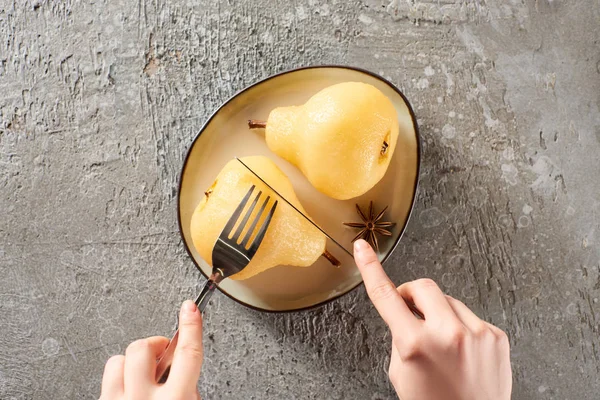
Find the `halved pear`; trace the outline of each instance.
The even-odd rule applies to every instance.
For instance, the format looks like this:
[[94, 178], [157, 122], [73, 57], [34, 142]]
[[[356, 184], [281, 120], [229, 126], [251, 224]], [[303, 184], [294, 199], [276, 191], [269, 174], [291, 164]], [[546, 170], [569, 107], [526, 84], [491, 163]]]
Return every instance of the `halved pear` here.
[[357, 197], [365, 193], [378, 183], [386, 172], [396, 146], [399, 129], [397, 113], [393, 104], [380, 90], [369, 84], [358, 82], [345, 82], [328, 87], [315, 94], [304, 105], [278, 108], [272, 110], [266, 122], [253, 120], [248, 121], [250, 128], [266, 127], [265, 136], [268, 147], [275, 153], [298, 167], [315, 188], [333, 198], [343, 200]]
[[[265, 236], [254, 257], [244, 269], [230, 278], [236, 280], [247, 279], [269, 269], [279, 265], [289, 265], [301, 267], [311, 266], [322, 254], [333, 263], [339, 263], [326, 249], [326, 236], [284, 201], [279, 202]], [[207, 190], [204, 197], [195, 209], [191, 221], [191, 232], [193, 244], [204, 260], [212, 267], [212, 253], [214, 245], [229, 219], [249, 189], [253, 185], [273, 199], [279, 197], [238, 161], [234, 159], [227, 163]], [[307, 215], [299, 201], [287, 176], [269, 159], [263, 156], [253, 156], [240, 159], [300, 211]]]

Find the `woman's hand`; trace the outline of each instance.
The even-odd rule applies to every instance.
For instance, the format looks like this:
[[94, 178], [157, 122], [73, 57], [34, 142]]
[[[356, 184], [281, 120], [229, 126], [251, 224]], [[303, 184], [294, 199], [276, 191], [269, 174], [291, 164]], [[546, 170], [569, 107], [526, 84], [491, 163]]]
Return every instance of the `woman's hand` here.
[[202, 316], [193, 301], [186, 301], [182, 306], [179, 319], [179, 336], [169, 377], [164, 384], [157, 384], [155, 379], [156, 369], [156, 361], [165, 349], [169, 341], [166, 337], [152, 337], [136, 341], [129, 345], [124, 356], [120, 355], [111, 357], [106, 364], [103, 377], [100, 400], [156, 400], [161, 399], [184, 400], [196, 400], [200, 399], [197, 389], [197, 382], [199, 378], [203, 359], [202, 330]]
[[[502, 330], [480, 319], [460, 301], [443, 294], [439, 287], [431, 279], [421, 279], [396, 287], [385, 273], [374, 252], [365, 240], [355, 242], [354, 251], [355, 261], [363, 277], [367, 292], [373, 304], [390, 329], [392, 336], [392, 345], [389, 377], [399, 397], [403, 400], [511, 400], [512, 380], [508, 338]], [[424, 320], [416, 318], [407, 306], [407, 302], [413, 303], [424, 316]]]

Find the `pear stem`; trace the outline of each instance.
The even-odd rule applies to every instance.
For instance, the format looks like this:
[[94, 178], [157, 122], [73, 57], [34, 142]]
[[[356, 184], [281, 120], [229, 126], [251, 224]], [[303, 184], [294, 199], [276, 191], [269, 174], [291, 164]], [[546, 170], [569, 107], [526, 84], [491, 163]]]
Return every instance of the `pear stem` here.
[[341, 265], [340, 261], [332, 254], [326, 249], [325, 250], [322, 255], [324, 257], [330, 262], [333, 266], [338, 267]]
[[267, 124], [267, 122], [266, 121], [250, 119], [248, 121], [248, 125], [250, 129], [265, 128], [266, 128]]

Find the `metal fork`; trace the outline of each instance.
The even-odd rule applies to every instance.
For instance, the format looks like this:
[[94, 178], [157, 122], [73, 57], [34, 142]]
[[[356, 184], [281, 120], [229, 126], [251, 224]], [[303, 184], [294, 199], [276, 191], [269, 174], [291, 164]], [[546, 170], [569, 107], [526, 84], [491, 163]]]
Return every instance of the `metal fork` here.
[[[278, 203], [277, 199], [270, 207], [267, 207], [272, 196], [266, 196], [250, 224], [248, 224], [253, 212], [261, 197], [263, 191], [259, 191], [244, 214], [234, 233], [232, 232], [236, 224], [250, 200], [255, 190], [255, 184], [248, 191], [230, 218], [217, 240], [213, 249], [212, 256], [213, 265], [211, 275], [195, 301], [200, 311], [203, 312], [212, 294], [220, 282], [227, 277], [239, 272], [247, 266], [255, 254], [265, 235]], [[162, 355], [157, 361], [156, 379], [160, 384], [167, 380], [178, 339], [179, 330], [177, 329], [173, 337]], [[253, 236], [261, 217], [266, 214], [266, 216], [255, 235]], [[248, 230], [243, 229], [249, 225]]]

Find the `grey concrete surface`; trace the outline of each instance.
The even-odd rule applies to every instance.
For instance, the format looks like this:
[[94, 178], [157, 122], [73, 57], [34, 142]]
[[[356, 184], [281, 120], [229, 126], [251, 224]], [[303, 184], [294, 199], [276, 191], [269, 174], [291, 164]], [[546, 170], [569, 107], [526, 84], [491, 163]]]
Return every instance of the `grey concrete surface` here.
[[[511, 341], [515, 399], [597, 399], [600, 392], [600, 109], [600, 3], [595, 0], [394, 0], [304, 1], [64, 0], [0, 0], [0, 399], [97, 399], [104, 362], [139, 337], [170, 333], [178, 303], [193, 294], [202, 281], [185, 253], [176, 228], [176, 185], [185, 150], [207, 117], [219, 104], [241, 88], [272, 73], [304, 65], [331, 63], [355, 65], [381, 74], [402, 88], [415, 107], [424, 141], [422, 180], [416, 210], [400, 247], [386, 267], [396, 283], [427, 276], [509, 334]], [[386, 399], [396, 397], [387, 379], [390, 338], [362, 288], [323, 308], [299, 314], [271, 315], [248, 310], [217, 293], [205, 322], [206, 359], [199, 387], [204, 399]]]

